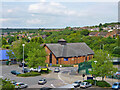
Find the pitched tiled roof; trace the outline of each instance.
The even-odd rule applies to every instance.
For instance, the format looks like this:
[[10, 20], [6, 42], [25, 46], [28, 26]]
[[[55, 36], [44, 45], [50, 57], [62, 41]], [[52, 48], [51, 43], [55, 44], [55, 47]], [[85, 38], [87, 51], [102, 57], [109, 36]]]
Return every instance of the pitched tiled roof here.
[[95, 35], [99, 32], [92, 32], [88, 35]]
[[66, 43], [66, 45], [62, 45], [59, 43], [55, 44], [46, 44], [46, 45], [52, 52], [56, 57], [68, 57], [81, 56], [85, 56], [89, 54], [94, 54], [94, 52], [88, 47], [86, 43]]
[[106, 36], [108, 32], [101, 32], [97, 34], [100, 36]]

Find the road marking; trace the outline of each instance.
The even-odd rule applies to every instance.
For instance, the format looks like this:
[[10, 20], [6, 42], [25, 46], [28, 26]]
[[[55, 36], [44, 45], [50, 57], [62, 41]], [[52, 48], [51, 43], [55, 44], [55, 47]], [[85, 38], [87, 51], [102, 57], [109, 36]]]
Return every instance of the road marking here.
[[58, 77], [64, 84], [68, 84], [69, 83], [65, 83], [64, 80], [61, 79], [60, 74], [62, 73], [58, 73]]
[[50, 85], [54, 88], [57, 88], [52, 84]]

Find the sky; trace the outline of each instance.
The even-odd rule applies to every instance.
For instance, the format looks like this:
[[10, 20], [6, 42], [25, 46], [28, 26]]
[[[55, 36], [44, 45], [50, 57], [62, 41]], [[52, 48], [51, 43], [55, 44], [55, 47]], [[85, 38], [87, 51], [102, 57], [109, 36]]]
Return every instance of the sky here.
[[48, 2], [44, 0], [33, 2], [27, 1], [17, 2], [13, 0], [12, 2], [7, 2], [9, 1], [3, 2], [1, 4], [0, 13], [2, 13], [0, 17], [0, 21], [1, 23], [0, 27], [13, 28], [52, 28], [64, 28], [68, 26], [73, 27], [79, 27], [88, 26], [97, 25], [100, 23], [104, 23], [117, 22], [118, 20], [118, 2], [56, 2], [54, 1], [50, 2], [50, 1]]

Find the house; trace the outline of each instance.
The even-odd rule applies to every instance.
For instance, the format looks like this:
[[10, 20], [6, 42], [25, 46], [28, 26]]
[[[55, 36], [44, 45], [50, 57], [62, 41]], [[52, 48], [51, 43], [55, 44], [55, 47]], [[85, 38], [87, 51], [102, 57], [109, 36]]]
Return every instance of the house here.
[[120, 36], [120, 30], [114, 30], [113, 32], [109, 32], [106, 36], [106, 37], [110, 37], [109, 36], [113, 38], [113, 37]]
[[97, 36], [99, 32], [91, 32], [90, 31], [89, 36]]
[[94, 52], [88, 47], [86, 43], [65, 43], [67, 42], [63, 39], [60, 39], [58, 42], [58, 43], [45, 44], [44, 46], [46, 51], [48, 55], [46, 60], [45, 62], [49, 64], [67, 64], [71, 65], [80, 63], [86, 61], [87, 61], [93, 58]]
[[103, 32], [99, 32], [97, 36], [98, 36], [107, 37], [105, 36], [109, 33], [107, 32], [105, 32], [101, 31]]
[[[6, 64], [6, 62], [11, 60], [12, 63], [17, 63], [15, 59], [16, 58], [9, 58], [9, 56], [7, 56], [7, 51], [10, 51], [8, 50], [4, 50], [0, 49], [0, 64]], [[14, 53], [13, 52], [13, 54], [14, 54]]]

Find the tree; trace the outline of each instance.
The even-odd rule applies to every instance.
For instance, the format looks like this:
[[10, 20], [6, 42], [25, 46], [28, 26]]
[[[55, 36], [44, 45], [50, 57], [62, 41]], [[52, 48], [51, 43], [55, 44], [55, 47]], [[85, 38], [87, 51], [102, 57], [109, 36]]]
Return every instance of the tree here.
[[90, 32], [86, 29], [85, 29], [81, 31], [81, 35], [87, 36], [89, 33]]
[[2, 38], [2, 45], [4, 45], [8, 44], [6, 39], [4, 38]]
[[[14, 52], [16, 59], [22, 61], [23, 57], [23, 48], [22, 44], [26, 43], [25, 42], [21, 40], [19, 40], [12, 43], [11, 51], [12, 50]], [[28, 53], [24, 53], [24, 54], [26, 58], [26, 54]], [[26, 46], [25, 45], [25, 47], [26, 47]]]
[[114, 48], [113, 53], [113, 54], [117, 54], [115, 55], [114, 56], [120, 57], [120, 46], [119, 48], [118, 46]]
[[[6, 78], [4, 81], [1, 77], [0, 80], [0, 88], [1, 90], [11, 90], [15, 90], [15, 86], [13, 84], [12, 85], [10, 81], [6, 81]], [[2, 85], [2, 89], [1, 88], [1, 84]]]
[[29, 51], [27, 55], [29, 56], [26, 58], [26, 61], [29, 63], [27, 63], [29, 67], [33, 67], [44, 66], [45, 64], [46, 57], [47, 55], [45, 50], [44, 47], [39, 45], [39, 43], [33, 43], [29, 44], [29, 47], [32, 47], [31, 49], [29, 48]]
[[[97, 50], [95, 53], [94, 57], [92, 64], [92, 71], [90, 71], [90, 74], [95, 75], [97, 77], [102, 77], [102, 80], [104, 80], [104, 77], [109, 75], [113, 75], [117, 70], [117, 68], [114, 68], [112, 62], [110, 60], [112, 59], [110, 55], [108, 57], [108, 52], [107, 51]], [[96, 64], [94, 61], [97, 61]]]
[[32, 42], [40, 43], [40, 44], [44, 43], [44, 41], [42, 37], [34, 37], [36, 38], [32, 38], [31, 41]]

